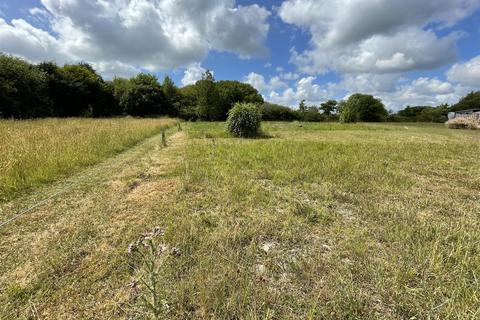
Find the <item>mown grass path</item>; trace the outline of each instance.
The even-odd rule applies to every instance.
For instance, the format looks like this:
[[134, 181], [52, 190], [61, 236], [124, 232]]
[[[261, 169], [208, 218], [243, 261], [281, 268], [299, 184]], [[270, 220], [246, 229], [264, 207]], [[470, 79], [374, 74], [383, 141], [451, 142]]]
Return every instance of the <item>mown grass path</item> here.
[[166, 206], [171, 204], [173, 196], [180, 188], [180, 180], [171, 174], [181, 159], [186, 136], [181, 132], [175, 133], [172, 128], [166, 148], [162, 148], [160, 134], [150, 138], [133, 148], [96, 166], [86, 169], [70, 178], [42, 188], [28, 195], [2, 205], [0, 219], [4, 221], [17, 211], [30, 206], [63, 189], [67, 191], [0, 230], [0, 319], [32, 318], [71, 319], [115, 318], [122, 317], [122, 303], [128, 295], [126, 286], [130, 279], [128, 265], [124, 262], [128, 243], [160, 219], [163, 213], [159, 202]]

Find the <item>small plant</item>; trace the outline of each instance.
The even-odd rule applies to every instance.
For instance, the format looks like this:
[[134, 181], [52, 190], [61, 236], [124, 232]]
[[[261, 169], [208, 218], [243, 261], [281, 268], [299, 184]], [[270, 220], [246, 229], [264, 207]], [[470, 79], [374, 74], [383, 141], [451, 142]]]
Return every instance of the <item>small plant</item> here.
[[261, 114], [260, 110], [257, 105], [249, 103], [237, 103], [229, 112], [227, 122], [227, 129], [229, 133], [236, 137], [246, 138], [259, 136], [261, 132], [260, 130], [261, 126]]
[[176, 248], [170, 248], [160, 240], [164, 236], [164, 231], [159, 227], [155, 227], [152, 231], [144, 234], [136, 241], [128, 246], [128, 254], [131, 259], [131, 266], [137, 275], [129, 285], [132, 290], [134, 299], [140, 307], [140, 312], [143, 318], [156, 319], [162, 319], [167, 316], [169, 309], [168, 303], [161, 291], [160, 276], [162, 268], [169, 256], [180, 256], [180, 251]]
[[447, 121], [446, 126], [450, 129], [480, 129], [480, 119], [461, 117]]

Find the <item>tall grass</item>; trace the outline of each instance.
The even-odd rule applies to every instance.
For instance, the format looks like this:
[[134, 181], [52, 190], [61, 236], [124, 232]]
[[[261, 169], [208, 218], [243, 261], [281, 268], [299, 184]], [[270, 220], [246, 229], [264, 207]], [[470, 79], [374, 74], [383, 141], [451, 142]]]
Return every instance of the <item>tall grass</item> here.
[[0, 121], [0, 201], [9, 199], [24, 190], [52, 180], [60, 176], [68, 174], [79, 168], [94, 164], [135, 144], [142, 140], [159, 132], [167, 126], [175, 124], [175, 120], [169, 119], [123, 119], [49, 119], [24, 121], [4, 120]]

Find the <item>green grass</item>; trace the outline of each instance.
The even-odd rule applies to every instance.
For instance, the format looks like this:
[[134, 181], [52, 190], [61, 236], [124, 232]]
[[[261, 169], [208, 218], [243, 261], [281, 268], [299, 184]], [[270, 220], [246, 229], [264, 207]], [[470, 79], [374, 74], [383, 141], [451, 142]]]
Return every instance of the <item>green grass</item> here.
[[[127, 284], [140, 279], [155, 283], [158, 314], [171, 319], [477, 319], [480, 315], [480, 171], [477, 166], [480, 149], [480, 134], [474, 131], [448, 130], [441, 125], [419, 124], [331, 124], [265, 123], [262, 127], [271, 139], [234, 139], [225, 134], [225, 123], [192, 123], [183, 127], [184, 131], [169, 138], [169, 147], [160, 150], [158, 136], [86, 172], [100, 180], [82, 184], [74, 191], [0, 232], [0, 316], [55, 318], [150, 318], [154, 312], [141, 301], [152, 296], [143, 284], [133, 288]], [[155, 226], [164, 227], [162, 253], [145, 259], [160, 268], [154, 278], [148, 266], [126, 254], [127, 246]], [[32, 198], [14, 200], [7, 208], [21, 206]], [[47, 194], [59, 186], [41, 189], [42, 194]], [[74, 181], [85, 178], [73, 176]]]
[[[479, 252], [480, 172], [477, 165], [480, 148], [478, 133], [450, 131], [439, 125], [383, 124], [301, 124], [269, 123], [264, 125], [265, 131], [277, 138], [265, 140], [224, 139], [223, 124], [203, 124], [193, 124], [188, 131], [192, 140], [188, 144], [185, 168], [185, 192], [170, 213], [168, 237], [186, 253], [180, 258], [176, 258], [161, 278], [165, 285], [164, 294], [171, 306], [171, 317], [279, 319], [298, 318], [358, 319], [363, 318], [407, 319], [411, 318], [472, 319], [480, 316], [479, 276], [480, 268]], [[261, 248], [272, 246], [268, 253]]]
[[28, 189], [53, 180], [63, 175], [69, 174], [82, 167], [94, 164], [128, 148], [142, 140], [157, 133], [168, 125], [173, 125], [174, 120], [162, 119], [141, 120], [137, 119], [47, 119], [28, 121], [0, 120], [0, 148], [2, 152], [0, 156], [0, 201], [8, 199]]

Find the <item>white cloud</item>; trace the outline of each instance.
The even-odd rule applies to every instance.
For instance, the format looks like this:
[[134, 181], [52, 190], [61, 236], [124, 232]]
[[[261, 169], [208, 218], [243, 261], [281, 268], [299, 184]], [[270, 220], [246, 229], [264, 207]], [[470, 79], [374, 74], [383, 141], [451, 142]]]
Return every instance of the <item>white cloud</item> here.
[[416, 106], [414, 105], [429, 106], [437, 106], [444, 103], [451, 104], [458, 102], [460, 98], [466, 94], [471, 89], [461, 86], [455, 86], [448, 82], [446, 82], [433, 78], [428, 78], [422, 77], [405, 84], [399, 85], [396, 90], [390, 93], [382, 93], [378, 95], [383, 100], [387, 107], [395, 110], [399, 110], [403, 108], [407, 105]]
[[267, 19], [271, 12], [257, 5], [235, 6], [234, 0], [183, 0], [179, 1], [167, 0], [119, 0], [115, 1], [49, 0], [42, 0], [43, 8], [31, 8], [31, 14], [39, 14], [46, 10], [50, 16], [49, 22], [52, 33], [34, 27], [23, 20], [14, 20], [10, 23], [0, 21], [0, 51], [22, 56], [33, 61], [56, 59], [61, 62], [81, 60], [104, 65], [114, 61], [109, 70], [121, 65], [120, 73], [127, 64], [131, 68], [140, 67], [149, 71], [156, 71], [184, 66], [203, 59], [210, 50], [234, 52], [243, 58], [265, 54], [267, 50], [264, 45], [269, 28]]
[[288, 73], [280, 73], [280, 78], [281, 78], [288, 81], [300, 79], [300, 75], [296, 73], [290, 72], [286, 72]]
[[288, 88], [279, 94], [276, 90], [271, 90], [267, 95], [267, 100], [271, 101], [271, 102], [292, 107], [297, 107], [300, 101], [305, 100], [308, 105], [317, 105], [335, 95], [335, 84], [330, 83], [323, 86], [314, 83], [317, 77], [310, 77], [301, 78], [301, 79], [297, 81], [294, 88]]
[[357, 93], [361, 93], [370, 94], [381, 99], [385, 104], [388, 109], [398, 110], [402, 109], [407, 105], [425, 105], [436, 106], [444, 103], [453, 104], [457, 102], [463, 96], [473, 89], [467, 86], [455, 85], [447, 81], [443, 81], [436, 78], [421, 77], [413, 80], [407, 80], [396, 74], [365, 74], [355, 75], [347, 74], [337, 83], [329, 83], [321, 85], [315, 83], [317, 78], [312, 76], [303, 78], [297, 81], [293, 87], [286, 88], [282, 91], [276, 90], [264, 90], [264, 95], [268, 101], [293, 107], [297, 107], [301, 100], [306, 100], [308, 105], [318, 105], [323, 102], [330, 99], [335, 99], [339, 100], [346, 99], [352, 94]]
[[405, 0], [401, 1], [381, 0], [356, 0], [344, 1], [326, 0], [322, 1], [310, 0], [286, 0], [281, 6], [278, 11], [283, 21], [307, 29], [311, 34], [311, 49], [301, 52], [293, 51], [291, 60], [304, 72], [315, 74], [334, 70], [346, 73], [395, 73], [413, 70], [434, 68], [453, 61], [456, 55], [455, 42], [459, 35], [455, 33], [441, 37], [433, 30], [452, 25], [469, 15], [480, 6], [480, 0]]
[[452, 104], [458, 102], [459, 99], [472, 89], [470, 88], [453, 84], [449, 82], [440, 80], [436, 78], [421, 77], [413, 80], [408, 81], [398, 75], [390, 74], [384, 74], [380, 75], [372, 74], [364, 74], [360, 75], [346, 75], [338, 85], [338, 89], [344, 90], [347, 96], [359, 92], [373, 95], [383, 100], [387, 108], [395, 110], [399, 110], [403, 108], [407, 105], [423, 105], [436, 106], [445, 103]]
[[30, 15], [35, 16], [47, 16], [49, 15], [48, 12], [44, 9], [36, 7], [32, 8], [31, 7], [28, 11]]
[[93, 67], [101, 74], [107, 79], [112, 79], [115, 77], [121, 77], [128, 78], [133, 76], [143, 71], [140, 68], [127, 64], [117, 61], [111, 61], [107, 63], [105, 62], [99, 62], [93, 63]]
[[275, 90], [288, 87], [288, 85], [279, 78], [281, 77], [275, 76], [270, 79], [268, 86], [270, 90]]
[[63, 50], [56, 38], [55, 38], [47, 32], [34, 27], [24, 20], [12, 20], [11, 24], [8, 24], [4, 19], [0, 18], [0, 52], [3, 52], [18, 55], [33, 61], [52, 60], [52, 59], [60, 62], [64, 62], [68, 60], [68, 56]]
[[265, 92], [267, 91], [280, 89], [289, 87], [288, 86], [288, 85], [279, 78], [281, 77], [276, 76], [271, 78], [268, 82], [266, 81], [264, 76], [256, 73], [255, 72], [251, 72], [250, 74], [245, 77], [243, 81], [251, 85], [260, 92]]
[[458, 63], [452, 66], [452, 68], [447, 72], [447, 76], [450, 81], [464, 85], [469, 86], [475, 87], [479, 88], [480, 84], [480, 56], [477, 56], [468, 61], [464, 63]]
[[264, 76], [261, 75], [254, 72], [252, 72], [244, 78], [244, 82], [249, 84], [252, 86], [260, 92], [262, 92], [266, 90], [267, 86]]
[[195, 84], [197, 81], [202, 79], [202, 75], [206, 72], [206, 69], [202, 67], [200, 63], [192, 63], [184, 72], [184, 76], [181, 81], [184, 86]]

